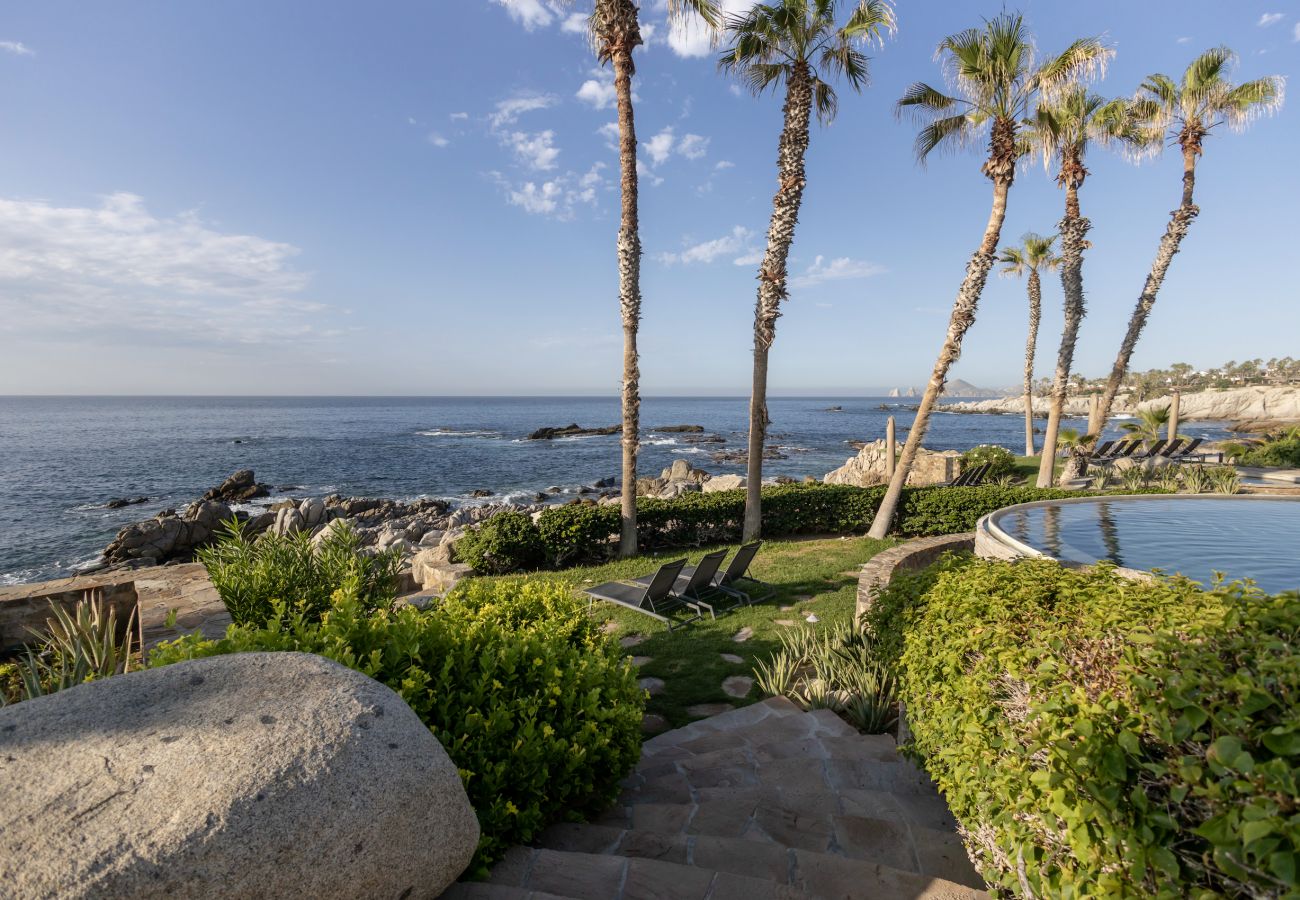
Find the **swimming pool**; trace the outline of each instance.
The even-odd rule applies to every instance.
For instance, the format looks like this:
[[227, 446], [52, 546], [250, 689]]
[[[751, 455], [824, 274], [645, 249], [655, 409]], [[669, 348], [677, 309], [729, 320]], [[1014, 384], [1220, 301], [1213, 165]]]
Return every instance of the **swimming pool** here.
[[1022, 504], [1002, 509], [982, 519], [977, 530], [977, 553], [993, 556], [1046, 556], [1086, 565], [1104, 559], [1126, 568], [1177, 573], [1207, 585], [1217, 571], [1230, 579], [1251, 578], [1267, 591], [1300, 590], [1300, 498], [1199, 495], [1143, 495], [1108, 497], [1085, 497]]

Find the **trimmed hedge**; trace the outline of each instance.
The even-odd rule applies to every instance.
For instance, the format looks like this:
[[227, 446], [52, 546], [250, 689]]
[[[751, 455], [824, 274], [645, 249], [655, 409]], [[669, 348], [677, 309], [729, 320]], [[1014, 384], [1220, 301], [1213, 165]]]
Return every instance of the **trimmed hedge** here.
[[[808, 535], [865, 533], [884, 495], [885, 486], [862, 487], [814, 483], [769, 486], [763, 488], [762, 535], [768, 538]], [[671, 500], [645, 498], [638, 500], [638, 543], [643, 552], [735, 542], [741, 539], [745, 498], [744, 489], [709, 493], [690, 493]], [[896, 534], [910, 537], [971, 531], [981, 516], [1014, 503], [1082, 495], [1077, 491], [986, 485], [978, 487], [905, 487], [895, 522]], [[518, 564], [517, 569], [565, 566], [602, 561], [610, 557], [616, 548], [620, 529], [620, 511], [617, 506], [576, 503], [546, 508], [537, 519], [536, 530], [542, 546], [542, 559]], [[503, 527], [512, 537], [497, 533], [495, 524], [503, 513], [461, 538], [456, 547], [458, 556], [478, 568], [474, 560], [486, 556], [481, 547], [496, 547], [487, 572], [501, 574], [500, 563], [511, 558], [532, 560], [532, 533], [525, 527], [523, 537], [513, 520]]]
[[1238, 583], [1204, 590], [1182, 579], [1140, 583], [1119, 577], [1107, 565], [1079, 571], [1048, 561], [1000, 562], [951, 557], [928, 572], [897, 579], [883, 592], [868, 621], [882, 653], [894, 654], [915, 747], [961, 821], [982, 874], [997, 889], [1028, 896], [1295, 896], [1300, 883], [1300, 714], [1300, 594], [1267, 595]]
[[514, 571], [535, 569], [544, 565], [546, 549], [541, 533], [530, 516], [522, 512], [507, 510], [496, 515], [481, 525], [470, 529], [456, 543], [455, 549], [458, 558], [482, 574], [489, 575], [507, 574]]
[[644, 694], [622, 649], [600, 633], [570, 588], [542, 581], [503, 585], [478, 581], [456, 591], [434, 610], [365, 611], [354, 588], [336, 592], [333, 607], [317, 623], [302, 609], [287, 610], [278, 600], [276, 614], [262, 626], [231, 625], [222, 640], [205, 640], [197, 633], [158, 647], [149, 660], [153, 667], [192, 658], [247, 651], [299, 651], [320, 654], [375, 678], [398, 692], [434, 733], [457, 766], [483, 834], [470, 871], [479, 875], [511, 845], [529, 842], [554, 821], [601, 812], [617, 799], [619, 784], [639, 758]]
[[1017, 458], [1010, 450], [999, 445], [982, 444], [963, 452], [960, 458], [963, 470], [986, 464], [990, 467], [983, 477], [988, 480], [995, 480], [1005, 476], [1014, 475], [1017, 469]]

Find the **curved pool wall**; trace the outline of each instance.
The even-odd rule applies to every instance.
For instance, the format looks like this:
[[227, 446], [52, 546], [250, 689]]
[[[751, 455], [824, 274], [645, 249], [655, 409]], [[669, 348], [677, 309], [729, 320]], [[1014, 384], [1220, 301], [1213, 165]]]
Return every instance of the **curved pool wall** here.
[[1253, 579], [1266, 591], [1300, 590], [1300, 499], [1291, 497], [1157, 494], [1073, 498], [1025, 503], [1001, 509], [982, 518], [976, 528], [975, 552], [982, 557], [1010, 559], [1029, 557], [1055, 558], [1066, 564], [1087, 565], [1106, 559], [1132, 577], [1147, 577], [1153, 568], [1165, 574], [1179, 573], [1201, 583], [1209, 583], [1217, 571], [1229, 579]]

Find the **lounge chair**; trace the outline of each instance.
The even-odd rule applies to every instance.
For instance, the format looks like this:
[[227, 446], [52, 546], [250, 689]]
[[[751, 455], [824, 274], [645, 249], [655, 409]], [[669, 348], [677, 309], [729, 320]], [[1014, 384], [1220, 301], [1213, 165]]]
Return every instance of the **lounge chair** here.
[[1142, 460], [1151, 459], [1159, 455], [1169, 441], [1161, 439], [1155, 442], [1149, 450], [1131, 457], [1134, 459], [1140, 459]]
[[648, 583], [609, 582], [582, 590], [593, 602], [597, 599], [617, 604], [649, 616], [667, 624], [670, 631], [702, 618], [699, 608], [692, 606], [695, 616], [685, 619], [673, 619], [667, 614], [684, 605], [683, 600], [672, 590], [686, 563], [685, 558], [672, 562], [663, 564], [656, 573], [648, 577]]
[[1115, 441], [1109, 441], [1096, 448], [1089, 455], [1088, 462], [1099, 462], [1104, 460], [1117, 442]]
[[954, 487], [977, 486], [983, 481], [985, 475], [990, 468], [990, 464], [982, 464], [962, 472], [944, 486]]
[[[712, 578], [711, 585], [722, 592], [735, 598], [737, 603], [732, 606], [742, 603], [749, 605], [768, 599], [776, 593], [775, 587], [748, 574], [748, 569], [761, 546], [761, 542], [754, 542], [739, 548], [726, 569]], [[682, 577], [691, 577], [697, 571], [690, 566], [682, 570]], [[747, 590], [741, 585], [757, 585], [759, 590]]]
[[1109, 456], [1104, 459], [1096, 460], [1099, 462], [1112, 462], [1132, 456], [1142, 444], [1142, 440], [1120, 440], [1112, 450]]
[[[675, 580], [671, 590], [672, 596], [702, 615], [706, 611], [711, 618], [716, 618], [716, 607], [710, 602], [719, 596], [733, 596], [715, 582], [717, 574], [726, 555], [726, 550], [719, 550], [704, 556], [698, 566], [683, 568]], [[650, 585], [657, 576], [657, 575], [644, 576], [631, 580], [634, 585]]]
[[1193, 439], [1185, 446], [1180, 449], [1177, 453], [1168, 455], [1170, 459], [1176, 462], [1180, 462], [1192, 459], [1196, 459], [1202, 462], [1205, 454], [1196, 452], [1205, 439], [1197, 437]]
[[1168, 442], [1159, 455], [1167, 459], [1171, 459], [1175, 457], [1178, 452], [1180, 447], [1186, 442], [1181, 438], [1176, 438]]

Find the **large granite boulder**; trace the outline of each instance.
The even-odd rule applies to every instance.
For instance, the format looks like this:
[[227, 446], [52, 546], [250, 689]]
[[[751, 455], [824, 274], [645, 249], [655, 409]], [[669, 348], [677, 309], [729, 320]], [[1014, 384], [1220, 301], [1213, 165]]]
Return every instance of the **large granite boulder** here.
[[5, 897], [125, 898], [165, 896], [183, 898], [312, 897], [434, 898], [461, 874], [476, 848], [480, 830], [453, 762], [412, 710], [389, 687], [322, 657], [296, 653], [247, 653], [197, 660], [93, 682], [56, 694], [0, 709], [0, 883]]
[[[887, 483], [889, 479], [888, 472], [888, 453], [885, 440], [877, 440], [862, 447], [857, 456], [851, 458], [842, 466], [824, 476], [823, 481], [828, 484], [843, 484], [864, 487]], [[945, 483], [952, 480], [960, 471], [960, 454], [956, 451], [932, 451], [922, 448], [918, 452], [907, 480], [907, 485], [925, 485]]]
[[746, 487], [747, 483], [746, 477], [738, 474], [726, 474], [713, 476], [703, 483], [703, 492], [707, 493], [732, 490]]
[[166, 510], [151, 519], [131, 524], [122, 529], [103, 552], [104, 563], [115, 564], [135, 560], [158, 563], [178, 558], [188, 558], [194, 550], [210, 542], [226, 522], [236, 517], [229, 506], [219, 501], [201, 500], [192, 504], [178, 515], [172, 510]]
[[256, 482], [253, 470], [249, 469], [236, 471], [218, 486], [211, 489], [205, 493], [202, 499], [226, 502], [239, 502], [268, 496], [270, 492], [268, 486]]

